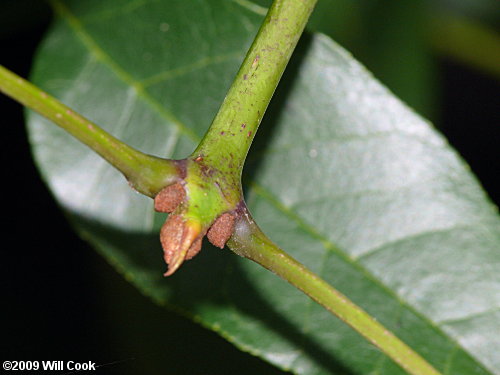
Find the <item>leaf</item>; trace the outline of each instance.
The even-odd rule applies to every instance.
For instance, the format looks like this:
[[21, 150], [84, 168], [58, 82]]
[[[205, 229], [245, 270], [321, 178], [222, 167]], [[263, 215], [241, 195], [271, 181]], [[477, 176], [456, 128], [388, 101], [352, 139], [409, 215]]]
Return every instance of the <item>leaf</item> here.
[[[255, 218], [273, 240], [377, 318], [445, 374], [499, 374], [500, 288], [500, 228], [497, 213], [464, 163], [431, 125], [407, 108], [340, 47], [321, 34], [304, 37], [258, 133], [245, 172], [246, 197]], [[295, 289], [257, 265], [205, 244], [203, 252], [172, 277], [165, 280], [158, 231], [165, 216], [153, 212], [151, 200], [133, 193], [116, 171], [53, 125], [31, 112], [28, 117], [31, 143], [42, 174], [78, 232], [98, 249], [127, 279], [160, 304], [185, 312], [203, 325], [214, 330], [242, 349], [298, 374], [402, 374], [401, 370], [364, 339]], [[248, 1], [127, 1], [54, 2], [58, 15], [39, 52], [33, 74], [33, 81], [134, 147], [159, 156], [181, 158], [189, 155], [212, 119], [262, 19]]]

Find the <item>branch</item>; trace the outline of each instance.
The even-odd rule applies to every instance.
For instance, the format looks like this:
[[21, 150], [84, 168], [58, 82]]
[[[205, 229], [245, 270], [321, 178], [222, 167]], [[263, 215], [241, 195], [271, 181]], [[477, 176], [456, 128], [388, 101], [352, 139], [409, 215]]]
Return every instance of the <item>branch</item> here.
[[177, 177], [178, 173], [174, 162], [145, 154], [133, 148], [117, 139], [92, 122], [77, 113], [37, 87], [0, 65], [0, 91], [15, 100], [45, 117], [59, 126], [96, 152], [122, 173], [134, 189], [147, 196], [154, 197], [164, 186], [173, 182]]
[[207, 161], [217, 164], [230, 154], [232, 164], [236, 166], [241, 173], [246, 156], [259, 125], [286, 66], [300, 37], [317, 0], [292, 1], [288, 0], [275, 0], [272, 5], [229, 90], [226, 97], [210, 127], [193, 155], [208, 155]]
[[[192, 157], [201, 157], [207, 165], [217, 166], [224, 175], [234, 177], [234, 167], [238, 168], [238, 183], [248, 150], [262, 118], [285, 68], [300, 37], [317, 0], [275, 0], [268, 13], [222, 105], [211, 126]], [[233, 234], [227, 244], [235, 253], [252, 260], [273, 272], [302, 291], [333, 314], [337, 316], [371, 342], [412, 375], [436, 375], [440, 374], [429, 363], [363, 310], [346, 297], [278, 247], [260, 230], [251, 217], [243, 201], [236, 211], [236, 221]]]
[[333, 287], [286, 253], [270, 240], [260, 229], [249, 214], [248, 209], [244, 205], [241, 209], [242, 213], [236, 222], [234, 234], [228, 242], [228, 246], [236, 253], [257, 263], [276, 274], [303, 292], [354, 329], [377, 347], [409, 373], [415, 375], [440, 375], [427, 361], [366, 312]]
[[[270, 100], [317, 0], [275, 0], [226, 97], [209, 130], [192, 156], [182, 162], [164, 160], [141, 153], [120, 141], [44, 92], [0, 66], [0, 90], [26, 106], [33, 109], [54, 122], [99, 154], [124, 174], [134, 188], [144, 194], [153, 198], [161, 189], [165, 195], [163, 202], [157, 199], [157, 203], [177, 203], [174, 211], [162, 230], [166, 261], [174, 263], [169, 275], [186, 259], [196, 253], [203, 237], [209, 228], [217, 227], [218, 232], [227, 232], [223, 225], [234, 227], [234, 232], [227, 243], [234, 252], [252, 260], [275, 273], [299, 289], [356, 330], [412, 375], [439, 375], [437, 371], [420, 356], [364, 311], [327, 283], [280, 249], [265, 236], [252, 219], [241, 197], [241, 171], [250, 145]], [[165, 186], [180, 181], [184, 184], [180, 188], [162, 190]], [[216, 246], [223, 246], [226, 239], [220, 240], [214, 236], [211, 242], [217, 242]], [[174, 191], [180, 191], [179, 197], [173, 199]], [[225, 220], [229, 224], [216, 224]], [[178, 172], [177, 166], [181, 166], [182, 173]], [[185, 199], [185, 194], [189, 194], [189, 199]]]

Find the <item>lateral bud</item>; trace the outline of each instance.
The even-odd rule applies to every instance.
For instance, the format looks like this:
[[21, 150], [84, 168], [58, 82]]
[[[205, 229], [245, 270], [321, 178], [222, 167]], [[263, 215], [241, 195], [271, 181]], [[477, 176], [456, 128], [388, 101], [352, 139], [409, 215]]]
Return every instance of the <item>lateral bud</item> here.
[[213, 245], [222, 249], [233, 233], [236, 218], [234, 213], [224, 213], [216, 219], [208, 231], [207, 236], [208, 239]]
[[163, 276], [170, 276], [180, 267], [184, 260], [188, 260], [195, 256], [201, 249], [203, 235], [199, 223], [185, 220], [179, 215], [171, 214], [162, 227], [160, 233], [160, 239], [164, 253], [164, 259], [168, 266], [168, 270]]
[[186, 194], [184, 187], [181, 183], [175, 183], [165, 187], [155, 196], [154, 201], [154, 207], [156, 211], [170, 213], [174, 211], [182, 202], [185, 198]]

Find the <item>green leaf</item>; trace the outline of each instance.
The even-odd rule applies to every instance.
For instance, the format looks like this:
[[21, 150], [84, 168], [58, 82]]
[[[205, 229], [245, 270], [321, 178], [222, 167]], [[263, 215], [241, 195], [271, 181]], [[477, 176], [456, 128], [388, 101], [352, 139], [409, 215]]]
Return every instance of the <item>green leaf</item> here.
[[[257, 222], [273, 240], [369, 312], [445, 374], [499, 374], [500, 288], [500, 227], [497, 213], [464, 163], [432, 126], [406, 107], [339, 46], [321, 34], [304, 37], [258, 133], [245, 172], [246, 198]], [[31, 112], [28, 117], [31, 143], [42, 174], [78, 232], [98, 249], [127, 279], [160, 304], [184, 312], [245, 350], [283, 368], [301, 374], [399, 374], [403, 372], [368, 342], [294, 288], [254, 263], [208, 246], [173, 277], [165, 279], [158, 230], [165, 217], [152, 211], [152, 201], [131, 191], [119, 173], [53, 125]], [[84, 1], [54, 2], [59, 15], [39, 51], [33, 74], [33, 81], [135, 148], [158, 156], [182, 158], [188, 155], [209, 125], [262, 19], [248, 0], [172, 1]]]

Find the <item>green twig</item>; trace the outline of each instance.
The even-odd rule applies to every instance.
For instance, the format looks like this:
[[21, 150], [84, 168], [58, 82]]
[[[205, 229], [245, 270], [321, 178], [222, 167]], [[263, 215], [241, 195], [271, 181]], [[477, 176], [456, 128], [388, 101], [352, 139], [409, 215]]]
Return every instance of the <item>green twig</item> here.
[[[241, 67], [239, 72], [220, 110], [207, 133], [192, 156], [188, 169], [187, 185], [196, 186], [196, 182], [190, 182], [189, 178], [201, 177], [207, 188], [239, 189], [239, 177], [247, 152], [274, 91], [317, 0], [276, 0], [271, 7], [261, 28]], [[415, 375], [438, 375], [439, 373], [419, 355], [346, 297], [280, 249], [266, 237], [250, 217], [245, 205], [241, 203], [236, 210], [238, 214], [233, 236], [228, 243], [233, 251], [258, 263], [288, 281], [356, 330], [379, 348], [409, 373]], [[45, 93], [4, 68], [0, 66], [0, 90], [11, 97], [53, 121], [102, 156], [123, 173], [137, 190], [146, 195], [153, 196], [164, 186], [173, 182], [178, 177], [174, 162], [146, 155], [126, 145]], [[203, 180], [210, 165], [219, 169], [210, 184]], [[241, 192], [237, 191], [233, 194], [238, 197]], [[203, 199], [201, 192], [197, 200]]]
[[254, 261], [273, 272], [302, 291], [315, 301], [349, 325], [377, 347], [409, 373], [415, 375], [440, 375], [437, 371], [422, 357], [366, 312], [333, 287], [286, 253], [271, 241], [260, 229], [251, 217], [246, 208], [242, 208], [243, 213], [236, 224], [234, 234], [228, 243], [229, 247], [236, 253]]
[[173, 182], [178, 174], [173, 162], [145, 154], [136, 150], [115, 138], [97, 125], [80, 115], [51, 96], [17, 75], [0, 65], [0, 91], [29, 108], [39, 113], [61, 127], [80, 141], [88, 146], [121, 172], [122, 172], [133, 188], [142, 194], [153, 197], [165, 185]]
[[221, 107], [212, 124], [196, 150], [194, 155], [207, 155], [215, 164], [224, 159], [227, 155], [231, 155], [231, 163], [241, 172], [249, 148], [263, 116], [285, 68], [299, 39], [317, 0], [275, 0], [269, 10], [266, 17], [235, 78]]

